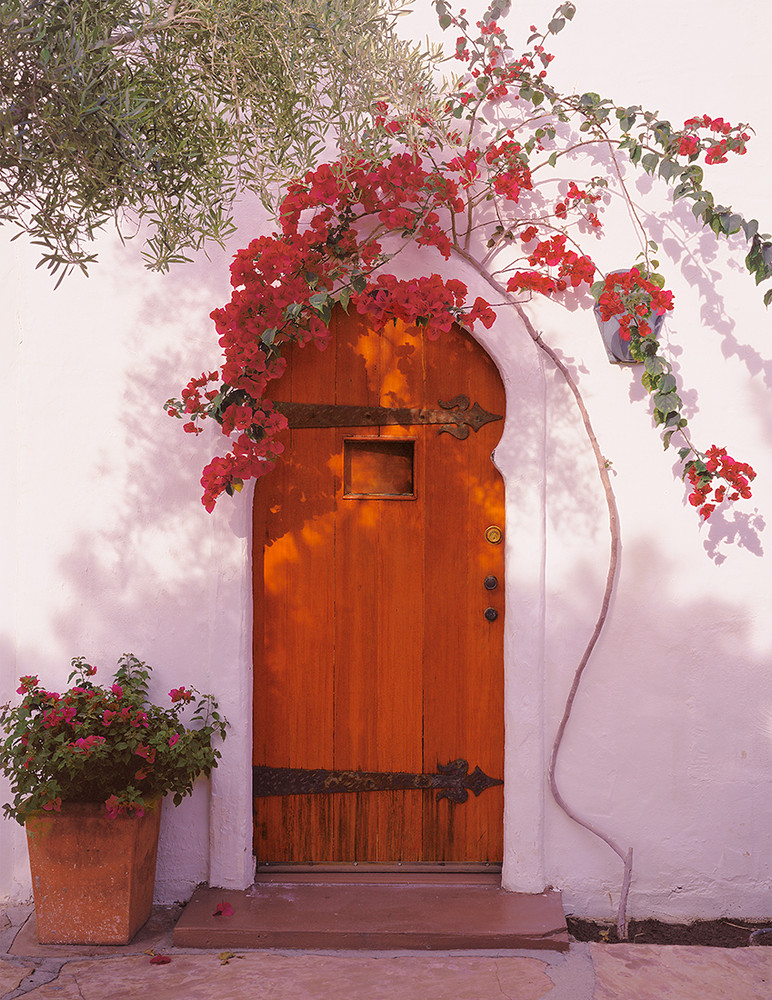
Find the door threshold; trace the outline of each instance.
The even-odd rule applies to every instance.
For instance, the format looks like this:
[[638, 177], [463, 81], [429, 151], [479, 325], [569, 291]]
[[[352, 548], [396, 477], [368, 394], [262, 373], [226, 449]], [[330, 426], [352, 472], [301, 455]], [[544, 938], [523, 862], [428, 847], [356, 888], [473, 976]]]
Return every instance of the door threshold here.
[[361, 862], [303, 864], [295, 863], [257, 863], [257, 876], [280, 873], [290, 875], [309, 874], [432, 874], [443, 875], [476, 874], [494, 875], [500, 878], [502, 869], [501, 863], [450, 862], [446, 863], [428, 862], [391, 863], [389, 864]]
[[569, 940], [559, 892], [550, 890], [537, 895], [502, 891], [495, 875], [460, 873], [455, 878], [405, 873], [396, 875], [385, 873], [364, 879], [344, 873], [284, 875], [277, 873], [243, 891], [198, 887], [174, 929], [173, 942], [176, 947], [217, 949], [388, 950], [569, 949]]

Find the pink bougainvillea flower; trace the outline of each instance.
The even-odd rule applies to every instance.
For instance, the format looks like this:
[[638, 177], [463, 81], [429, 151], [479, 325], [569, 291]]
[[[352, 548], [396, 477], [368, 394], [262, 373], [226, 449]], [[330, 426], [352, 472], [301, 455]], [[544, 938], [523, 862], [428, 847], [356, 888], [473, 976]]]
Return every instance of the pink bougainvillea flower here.
[[111, 690], [114, 695], [119, 699], [123, 696], [123, 688], [118, 684], [116, 683], [111, 686]]
[[166, 955], [160, 954], [155, 954], [150, 959], [150, 964], [162, 965], [163, 964], [169, 964], [171, 961], [171, 957]]
[[217, 904], [217, 906], [212, 916], [230, 916], [234, 914], [234, 910], [231, 904], [225, 901], [224, 901]]
[[107, 813], [110, 818], [116, 818], [122, 809], [118, 797], [113, 794], [106, 800], [105, 805]]
[[61, 812], [61, 797], [57, 795], [57, 797], [45, 803], [42, 808], [47, 811]]
[[37, 675], [25, 675], [20, 678], [21, 685], [17, 690], [17, 694], [25, 694], [36, 687], [37, 687], [39, 681]]
[[169, 739], [168, 743], [169, 747], [174, 747], [180, 738], [179, 733], [174, 733]]
[[79, 750], [90, 752], [96, 747], [106, 742], [104, 737], [93, 735], [91, 735], [85, 738], [80, 738], [76, 740], [71, 745]]
[[169, 696], [173, 702], [183, 701], [190, 702], [193, 697], [193, 692], [183, 687], [173, 689], [169, 692]]

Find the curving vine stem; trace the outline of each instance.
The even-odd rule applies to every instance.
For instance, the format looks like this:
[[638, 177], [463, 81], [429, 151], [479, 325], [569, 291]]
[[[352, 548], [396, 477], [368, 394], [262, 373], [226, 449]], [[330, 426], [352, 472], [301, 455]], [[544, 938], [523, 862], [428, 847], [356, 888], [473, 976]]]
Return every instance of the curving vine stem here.
[[565, 800], [557, 784], [556, 765], [559, 751], [584, 672], [607, 619], [608, 611], [618, 569], [619, 555], [621, 545], [617, 507], [606, 461], [602, 454], [585, 405], [575, 381], [564, 364], [551, 348], [541, 340], [523, 309], [517, 304], [516, 310], [537, 347], [548, 356], [562, 376], [572, 393], [583, 420], [584, 428], [592, 448], [607, 503], [610, 537], [610, 556], [605, 588], [600, 610], [594, 629], [577, 667], [551, 751], [548, 774], [551, 793], [559, 807], [575, 822], [604, 841], [620, 858], [624, 864], [623, 879], [617, 916], [617, 931], [619, 940], [626, 940], [628, 935], [626, 908], [632, 874], [633, 852], [632, 846], [625, 852], [614, 840], [590, 822], [577, 814]]
[[550, 790], [556, 803], [570, 819], [606, 843], [623, 862], [623, 878], [617, 915], [617, 932], [619, 940], [626, 940], [628, 935], [627, 903], [632, 876], [633, 848], [625, 850], [613, 839], [588, 820], [579, 815], [566, 801], [559, 788], [556, 775], [557, 758], [583, 676], [593, 651], [607, 620], [609, 607], [617, 575], [621, 545], [618, 511], [606, 460], [602, 453], [585, 404], [576, 382], [566, 366], [551, 347], [544, 342], [522, 306], [468, 253], [455, 246], [456, 252], [462, 257], [501, 295], [513, 306], [534, 343], [549, 359], [562, 376], [573, 396], [582, 418], [584, 429], [591, 446], [606, 499], [610, 538], [609, 564], [602, 602], [595, 626], [578, 664], [551, 750], [548, 772]]

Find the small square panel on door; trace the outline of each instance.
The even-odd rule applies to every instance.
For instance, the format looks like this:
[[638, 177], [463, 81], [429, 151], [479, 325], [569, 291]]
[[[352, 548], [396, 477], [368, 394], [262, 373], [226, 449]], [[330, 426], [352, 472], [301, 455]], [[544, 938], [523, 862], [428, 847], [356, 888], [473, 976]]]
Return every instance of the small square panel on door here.
[[367, 437], [344, 440], [344, 452], [343, 497], [353, 499], [416, 499], [414, 469], [415, 439], [388, 437]]

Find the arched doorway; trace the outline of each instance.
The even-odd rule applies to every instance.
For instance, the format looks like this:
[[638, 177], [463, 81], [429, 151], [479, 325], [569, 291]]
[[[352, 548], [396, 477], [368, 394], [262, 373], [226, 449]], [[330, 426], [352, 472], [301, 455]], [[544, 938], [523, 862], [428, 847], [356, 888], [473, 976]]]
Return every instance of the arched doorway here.
[[[283, 435], [287, 451], [275, 470], [256, 485], [254, 513], [254, 684], [255, 850], [259, 864], [409, 863], [498, 863], [502, 857], [502, 786], [474, 783], [457, 763], [457, 789], [442, 768], [461, 759], [498, 783], [503, 776], [503, 733], [504, 489], [490, 455], [503, 429], [504, 389], [493, 362], [475, 340], [457, 327], [434, 342], [398, 321], [374, 330], [363, 317], [336, 312], [330, 347], [321, 354], [312, 347], [291, 350], [287, 372], [271, 391], [284, 405], [292, 427]], [[331, 786], [359, 789], [336, 795]]]

